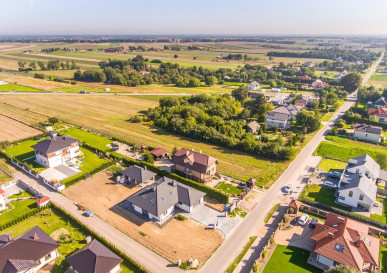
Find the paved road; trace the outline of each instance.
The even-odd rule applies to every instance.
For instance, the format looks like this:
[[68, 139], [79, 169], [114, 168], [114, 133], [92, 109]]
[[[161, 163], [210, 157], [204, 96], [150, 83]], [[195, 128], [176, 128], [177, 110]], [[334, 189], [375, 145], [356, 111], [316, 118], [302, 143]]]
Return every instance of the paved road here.
[[81, 211], [74, 205], [72, 201], [65, 196], [48, 188], [44, 184], [40, 184], [35, 180], [20, 172], [18, 172], [15, 176], [44, 195], [50, 196], [53, 202], [79, 220], [90, 229], [104, 237], [108, 241], [114, 245], [129, 257], [137, 262], [149, 271], [154, 273], [163, 272], [184, 272], [172, 264], [168, 261], [151, 250], [142, 245], [106, 222], [96, 216], [88, 217], [83, 216]]
[[[280, 202], [286, 198], [283, 194], [281, 190], [286, 184], [292, 184], [295, 191], [293, 197], [297, 198], [304, 186], [302, 178], [302, 174], [306, 174], [309, 168], [313, 167], [311, 163], [315, 162], [315, 158], [312, 154], [317, 147], [334, 124], [351, 106], [356, 100], [356, 91], [349, 96], [347, 100], [332, 117], [316, 134], [309, 142], [274, 184], [259, 201], [254, 210], [250, 212], [242, 223], [233, 232], [228, 238], [217, 250], [200, 270], [201, 273], [220, 273], [225, 271], [229, 265], [240, 252], [248, 240], [263, 222], [265, 216], [269, 211], [273, 205]], [[363, 84], [366, 82], [384, 56], [384, 51], [379, 59], [370, 70], [364, 79]], [[246, 266], [241, 272], [249, 272], [250, 267]], [[253, 244], [252, 248], [256, 247]]]

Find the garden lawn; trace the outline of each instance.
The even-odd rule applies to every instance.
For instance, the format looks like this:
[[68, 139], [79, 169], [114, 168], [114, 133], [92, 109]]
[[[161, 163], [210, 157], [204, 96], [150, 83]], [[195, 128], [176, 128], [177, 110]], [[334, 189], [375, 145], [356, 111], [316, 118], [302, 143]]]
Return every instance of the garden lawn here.
[[287, 273], [295, 273], [293, 272], [302, 273], [312, 272], [319, 273], [323, 271], [307, 263], [310, 252], [302, 249], [290, 246], [277, 245], [275, 250], [270, 259], [264, 268], [263, 273], [272, 273], [276, 272]]
[[111, 151], [110, 147], [105, 146], [113, 142], [109, 138], [105, 137], [89, 132], [88, 132], [76, 127], [71, 128], [60, 132], [61, 134], [65, 134], [69, 136], [77, 139], [90, 145], [91, 146], [101, 150], [105, 152], [107, 152]]
[[326, 114], [322, 117], [321, 121], [324, 122], [328, 122], [331, 118], [333, 115], [334, 114]]
[[16, 201], [12, 201], [11, 203], [14, 207], [14, 209], [8, 211], [1, 214], [0, 217], [0, 223], [6, 223], [11, 221], [27, 213], [31, 210], [37, 208], [36, 202], [35, 199], [27, 199], [29, 200]]
[[301, 196], [305, 198], [310, 200], [328, 205], [332, 207], [335, 207], [343, 210], [350, 211], [350, 208], [343, 206], [340, 205], [335, 203], [335, 190], [329, 188], [319, 186], [321, 185], [314, 184], [310, 184], [312, 185], [307, 185], [307, 187], [305, 187], [304, 191]]
[[22, 198], [35, 196], [33, 194], [26, 190], [24, 191], [19, 192], [21, 193], [15, 194], [13, 195], [8, 197], [8, 199], [13, 199]]
[[26, 86], [15, 84], [3, 84], [5, 85], [0, 85], [0, 92], [7, 92], [11, 91], [22, 92], [47, 92], [47, 91], [39, 89]]
[[30, 146], [32, 146], [41, 141], [45, 139], [46, 138], [43, 138], [39, 140], [29, 140], [19, 143], [15, 144], [11, 147], [5, 149], [6, 154], [11, 157], [13, 157], [23, 162], [26, 159], [35, 156], [33, 148]]
[[323, 141], [315, 151], [314, 154], [331, 159], [335, 159], [347, 162], [350, 158], [352, 158], [367, 154], [373, 158], [380, 165], [382, 169], [387, 169], [387, 149], [376, 145], [333, 136], [327, 136], [326, 139], [330, 141]]
[[[370, 217], [372, 219], [383, 223], [387, 223], [387, 199], [382, 199], [383, 201], [383, 206], [382, 215], [375, 214], [371, 214]], [[387, 263], [387, 257], [385, 262]]]
[[220, 183], [216, 188], [225, 192], [231, 195], [235, 194], [239, 196], [242, 191], [242, 190], [232, 185], [224, 183]]
[[106, 160], [99, 157], [99, 156], [92, 152], [86, 149], [82, 148], [80, 148], [81, 152], [84, 154], [84, 158], [81, 160], [83, 161], [80, 168], [78, 169], [80, 170], [84, 173], [88, 173], [93, 170], [105, 163], [107, 162]]
[[324, 172], [337, 171], [341, 173], [342, 173], [347, 163], [335, 160], [327, 159], [328, 158], [323, 158], [319, 164], [318, 167], [320, 170], [326, 171]]
[[380, 272], [385, 272], [385, 271], [387, 268], [387, 247], [386, 247], [382, 245], [380, 247], [380, 266], [381, 264]]
[[[85, 238], [90, 235], [80, 226], [70, 218], [54, 208], [52, 208], [52, 214], [41, 217], [40, 213], [25, 220], [1, 232], [4, 233], [10, 233], [14, 237], [18, 236], [37, 225], [50, 236], [55, 231], [61, 228], [66, 229], [69, 233], [74, 242], [68, 243], [60, 243], [60, 246], [58, 250], [61, 256], [56, 259], [56, 264], [51, 272], [56, 273], [61, 273], [67, 271], [68, 264], [63, 260], [79, 249], [86, 245]], [[122, 272], [128, 273], [129, 272], [138, 272], [130, 265], [125, 262], [121, 264]], [[50, 212], [49, 208], [46, 212]]]

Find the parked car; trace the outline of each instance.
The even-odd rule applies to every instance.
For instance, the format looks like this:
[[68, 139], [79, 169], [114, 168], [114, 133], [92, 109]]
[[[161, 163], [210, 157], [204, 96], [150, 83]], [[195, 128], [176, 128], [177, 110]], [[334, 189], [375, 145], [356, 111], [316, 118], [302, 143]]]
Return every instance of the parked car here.
[[338, 185], [334, 183], [329, 181], [325, 181], [323, 185], [330, 188], [334, 188], [334, 189], [338, 188]]
[[284, 190], [286, 193], [290, 193], [291, 191], [292, 185], [291, 184], [287, 184], [289, 185], [285, 186]]
[[88, 93], [84, 90], [80, 91], [80, 94], [86, 94]]
[[298, 223], [303, 226], [306, 225], [307, 222], [309, 218], [309, 216], [305, 214], [304, 214], [299, 218]]
[[312, 229], [314, 229], [316, 226], [318, 222], [318, 220], [314, 218], [312, 218], [309, 224], [309, 227]]
[[329, 172], [328, 175], [329, 177], [334, 178], [340, 179], [341, 175], [341, 173], [339, 172], [333, 171], [335, 172]]

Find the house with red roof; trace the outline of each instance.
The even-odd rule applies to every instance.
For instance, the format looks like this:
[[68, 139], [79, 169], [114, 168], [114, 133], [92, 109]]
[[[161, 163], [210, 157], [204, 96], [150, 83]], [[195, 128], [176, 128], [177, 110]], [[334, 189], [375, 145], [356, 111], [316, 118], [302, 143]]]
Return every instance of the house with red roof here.
[[6, 209], [5, 195], [5, 191], [2, 189], [0, 189], [0, 211]]
[[378, 108], [372, 108], [368, 110], [368, 115], [373, 118], [375, 117], [378, 121], [378, 122], [383, 123], [387, 123], [387, 108], [385, 107], [382, 107]]
[[50, 202], [51, 198], [47, 196], [44, 196], [44, 197], [37, 199], [36, 200], [37, 207], [40, 208], [45, 206]]
[[147, 75], [151, 73], [152, 72], [142, 70], [142, 71], [137, 72], [140, 73], [138, 74], [145, 76], [143, 75]]
[[183, 148], [174, 155], [172, 160], [175, 165], [175, 169], [176, 173], [184, 177], [191, 179], [195, 181], [204, 183], [210, 181], [216, 173], [216, 165], [218, 162], [216, 158], [204, 154], [203, 155], [201, 151], [197, 152]]
[[320, 79], [317, 80], [312, 83], [312, 88], [314, 88], [316, 90], [321, 90], [329, 86], [329, 84], [320, 80]]
[[156, 148], [151, 151], [150, 150], [150, 154], [152, 154], [155, 159], [161, 159], [166, 158], [168, 157], [168, 153], [165, 149], [161, 148]]
[[380, 240], [377, 238], [369, 235], [369, 227], [365, 224], [348, 219], [332, 213], [329, 213], [324, 223], [325, 224], [318, 223], [315, 228], [310, 238], [315, 242], [315, 246], [313, 255], [317, 264], [320, 268], [324, 270], [337, 265], [343, 264], [360, 271], [374, 272], [372, 271], [379, 266], [379, 252]]

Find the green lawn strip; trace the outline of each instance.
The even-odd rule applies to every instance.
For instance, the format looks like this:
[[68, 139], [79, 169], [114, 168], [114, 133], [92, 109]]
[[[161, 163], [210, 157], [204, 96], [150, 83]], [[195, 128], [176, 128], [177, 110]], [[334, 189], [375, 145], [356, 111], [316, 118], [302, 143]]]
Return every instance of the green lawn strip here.
[[231, 195], [234, 194], [239, 195], [242, 191], [242, 190], [232, 185], [225, 183], [220, 183], [216, 188], [225, 192]]
[[13, 199], [22, 198], [35, 196], [33, 194], [26, 190], [25, 191], [21, 191], [20, 193], [9, 196], [8, 199]]
[[[50, 215], [41, 216], [41, 212], [1, 232], [4, 233], [10, 233], [14, 237], [18, 236], [37, 225], [48, 234], [51, 235], [55, 231], [61, 228], [66, 229], [69, 233], [72, 241], [61, 243], [58, 251], [62, 255], [56, 259], [56, 264], [51, 272], [56, 273], [61, 273], [65, 272], [69, 265], [63, 260], [73, 253], [83, 247], [86, 243], [85, 238], [90, 235], [90, 234], [70, 218], [55, 208], [51, 208], [53, 213]], [[121, 264], [122, 272], [138, 272], [130, 265], [125, 262]]]
[[2, 84], [4, 85], [0, 85], [0, 92], [7, 92], [11, 91], [22, 92], [47, 92], [47, 91], [30, 87], [16, 84]]
[[326, 172], [333, 171], [337, 171], [342, 173], [347, 163], [335, 160], [327, 159], [328, 158], [323, 158], [320, 163], [319, 162], [318, 169], [319, 169]]
[[104, 159], [99, 157], [99, 156], [88, 150], [83, 148], [80, 148], [81, 152], [84, 154], [84, 158], [81, 160], [83, 161], [79, 169], [80, 170], [84, 173], [88, 173], [93, 170], [105, 163], [108, 162]]
[[375, 214], [371, 214], [370, 217], [372, 219], [383, 223], [387, 223], [387, 199], [381, 199], [382, 202], [383, 200], [383, 206], [382, 215]]
[[335, 203], [335, 191], [336, 190], [328, 188], [319, 186], [321, 185], [314, 184], [310, 184], [305, 187], [305, 188], [301, 196], [312, 201], [328, 205], [332, 207], [334, 207], [347, 211], [351, 211], [350, 208], [343, 206], [340, 205]]
[[280, 203], [277, 204], [272, 207], [272, 208], [267, 214], [264, 219], [264, 222], [267, 223], [268, 223], [271, 218], [280, 205]]
[[263, 273], [281, 272], [282, 273], [293, 273], [295, 272], [300, 273], [305, 273], [309, 272], [318, 273], [323, 272], [323, 271], [307, 263], [310, 252], [302, 249], [290, 246], [277, 245], [275, 250], [270, 259], [264, 268]]
[[352, 140], [338, 137], [327, 136], [326, 139], [330, 141], [325, 141], [321, 142], [319, 146], [314, 153], [319, 156], [328, 158], [335, 159], [347, 162], [351, 158], [357, 157], [362, 155], [367, 154], [373, 158], [380, 165], [382, 169], [387, 169], [387, 149], [371, 144]]
[[384, 273], [387, 268], [387, 247], [386, 247], [382, 245], [380, 247], [380, 263], [381, 269], [380, 267], [380, 272], [383, 272]]
[[35, 155], [32, 146], [41, 141], [45, 139], [43, 138], [39, 140], [30, 140], [15, 144], [9, 148], [5, 149], [6, 154], [11, 157], [13, 157], [23, 162], [26, 159], [31, 157]]
[[249, 238], [249, 242], [246, 244], [241, 252], [233, 262], [228, 268], [226, 271], [226, 273], [232, 273], [240, 262], [249, 249], [256, 239], [257, 237], [255, 236], [253, 236]]
[[101, 136], [90, 132], [85, 131], [79, 128], [73, 127], [72, 128], [61, 131], [60, 134], [64, 134], [77, 139], [105, 152], [108, 152], [112, 150], [108, 147], [105, 145], [112, 143], [112, 140], [106, 137]]
[[324, 122], [328, 122], [331, 118], [333, 115], [334, 114], [326, 114], [322, 117], [321, 121]]
[[11, 221], [24, 214], [33, 209], [37, 208], [35, 199], [28, 199], [30, 200], [12, 201], [11, 203], [14, 207], [14, 208], [1, 214], [0, 217], [0, 223], [6, 223]]

